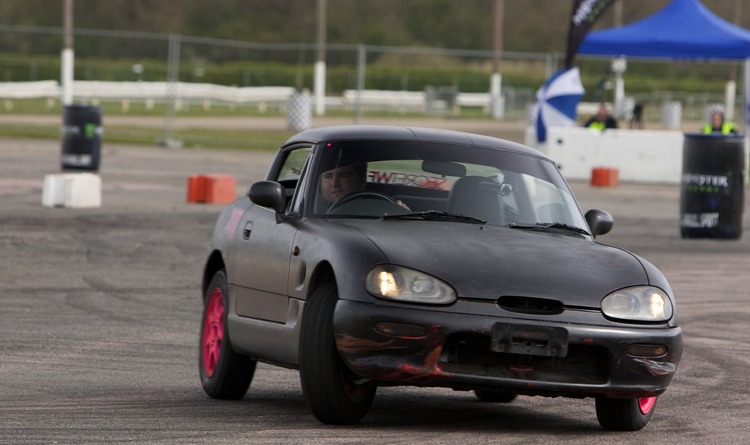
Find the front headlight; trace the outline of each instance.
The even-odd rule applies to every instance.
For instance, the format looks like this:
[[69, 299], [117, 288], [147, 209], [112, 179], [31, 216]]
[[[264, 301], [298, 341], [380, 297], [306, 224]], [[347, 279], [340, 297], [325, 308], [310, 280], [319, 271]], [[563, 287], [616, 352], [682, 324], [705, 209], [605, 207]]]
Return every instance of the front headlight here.
[[628, 321], [661, 322], [671, 319], [673, 312], [671, 301], [664, 291], [658, 288], [650, 286], [637, 286], [618, 290], [606, 296], [602, 301], [601, 308], [603, 313], [610, 318]]
[[389, 300], [430, 304], [445, 304], [452, 303], [456, 298], [456, 294], [450, 286], [438, 279], [418, 271], [399, 266], [387, 265], [379, 265], [372, 268], [366, 276], [366, 288], [368, 292], [377, 297]]

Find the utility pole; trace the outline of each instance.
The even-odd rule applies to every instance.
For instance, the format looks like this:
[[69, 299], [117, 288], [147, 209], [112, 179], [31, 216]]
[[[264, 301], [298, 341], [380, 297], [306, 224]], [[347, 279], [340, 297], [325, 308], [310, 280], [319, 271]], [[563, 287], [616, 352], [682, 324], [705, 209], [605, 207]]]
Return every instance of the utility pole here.
[[61, 83], [62, 95], [61, 99], [64, 106], [71, 105], [73, 101], [73, 77], [74, 69], [73, 30], [73, 0], [64, 0], [63, 7], [63, 19], [64, 23], [63, 48], [61, 55]]
[[623, 19], [623, 1], [621, 1], [615, 0], [615, 2], [613, 6], [614, 8], [614, 26], [617, 27], [622, 27]]

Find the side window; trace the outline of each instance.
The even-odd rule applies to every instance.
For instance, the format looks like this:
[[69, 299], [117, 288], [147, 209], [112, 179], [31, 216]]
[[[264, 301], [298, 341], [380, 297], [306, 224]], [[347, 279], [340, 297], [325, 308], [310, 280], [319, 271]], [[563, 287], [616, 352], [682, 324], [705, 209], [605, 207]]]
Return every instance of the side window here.
[[290, 151], [281, 168], [278, 176], [277, 181], [282, 183], [294, 181], [298, 181], [301, 175], [304, 166], [311, 153], [311, 147], [305, 147]]
[[283, 185], [287, 193], [287, 209], [293, 212], [299, 212], [303, 194], [304, 181], [301, 181], [302, 176], [312, 152], [311, 147], [305, 146], [290, 150], [278, 173], [277, 181]]

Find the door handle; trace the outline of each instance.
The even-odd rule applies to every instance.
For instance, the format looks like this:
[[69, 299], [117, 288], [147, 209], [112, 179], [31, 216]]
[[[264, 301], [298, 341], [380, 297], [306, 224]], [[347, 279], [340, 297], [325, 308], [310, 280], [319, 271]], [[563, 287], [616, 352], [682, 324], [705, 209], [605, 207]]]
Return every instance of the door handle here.
[[242, 235], [243, 239], [248, 240], [250, 237], [252, 231], [253, 223], [254, 222], [250, 221], [245, 224]]

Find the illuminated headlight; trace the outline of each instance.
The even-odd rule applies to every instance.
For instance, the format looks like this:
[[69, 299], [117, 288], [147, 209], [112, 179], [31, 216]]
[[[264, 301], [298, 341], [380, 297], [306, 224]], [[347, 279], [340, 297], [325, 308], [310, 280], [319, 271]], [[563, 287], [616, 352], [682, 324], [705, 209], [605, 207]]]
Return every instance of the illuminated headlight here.
[[614, 292], [606, 296], [602, 302], [602, 312], [610, 318], [629, 321], [660, 322], [669, 320], [673, 314], [673, 310], [671, 302], [665, 292], [658, 288], [649, 286], [637, 286], [623, 289]]
[[431, 304], [447, 304], [455, 301], [456, 295], [452, 288], [440, 280], [418, 271], [402, 267], [390, 265], [379, 265], [370, 270], [366, 278], [366, 288], [368, 292], [377, 297], [385, 299], [409, 302]]

